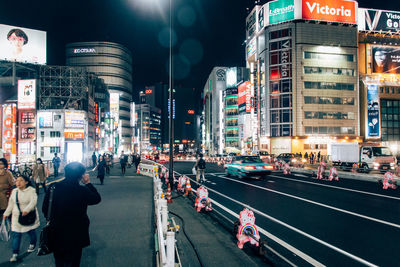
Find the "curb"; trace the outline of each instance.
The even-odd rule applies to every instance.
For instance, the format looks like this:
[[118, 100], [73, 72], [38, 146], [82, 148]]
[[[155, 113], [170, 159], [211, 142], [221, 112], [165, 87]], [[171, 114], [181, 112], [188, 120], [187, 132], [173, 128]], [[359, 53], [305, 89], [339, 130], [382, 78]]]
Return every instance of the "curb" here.
[[[374, 182], [378, 182], [383, 180], [383, 175], [371, 175], [365, 174], [363, 175], [355, 173], [351, 173], [340, 171], [338, 171], [339, 177], [339, 178], [346, 179], [350, 179], [363, 181]], [[296, 168], [292, 168], [294, 172], [309, 174], [316, 174], [317, 170], [311, 169]], [[329, 169], [325, 171], [329, 176]]]

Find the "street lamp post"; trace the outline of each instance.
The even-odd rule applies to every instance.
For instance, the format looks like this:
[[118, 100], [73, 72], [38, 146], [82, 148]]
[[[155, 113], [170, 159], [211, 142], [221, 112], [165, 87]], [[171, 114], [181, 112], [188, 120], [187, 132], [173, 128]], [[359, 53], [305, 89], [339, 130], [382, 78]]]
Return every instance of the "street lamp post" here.
[[170, 28], [169, 35], [170, 33], [169, 48], [169, 177], [168, 177], [171, 188], [173, 188], [173, 184], [174, 176], [173, 174], [174, 170], [173, 162], [174, 148], [174, 122], [173, 117], [174, 113], [173, 102], [173, 49], [172, 44], [173, 46], [173, 39], [172, 41], [173, 36], [172, 32], [173, 28], [173, 10], [172, 1], [174, 0], [169, 0], [170, 15], [169, 20]]

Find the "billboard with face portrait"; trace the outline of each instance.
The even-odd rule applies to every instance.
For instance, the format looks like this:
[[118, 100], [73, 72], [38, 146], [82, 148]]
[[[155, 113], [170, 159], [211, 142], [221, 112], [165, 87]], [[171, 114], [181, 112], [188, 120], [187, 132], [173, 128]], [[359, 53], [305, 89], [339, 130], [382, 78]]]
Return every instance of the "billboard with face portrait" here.
[[374, 84], [367, 84], [367, 124], [368, 122], [367, 129], [367, 137], [379, 137], [380, 135], [379, 114], [379, 89], [378, 85]]
[[42, 31], [36, 30], [20, 27], [0, 24], [0, 59], [5, 60], [21, 62], [35, 63], [42, 64], [46, 64], [46, 32]]
[[400, 74], [400, 48], [385, 46], [373, 46], [372, 49], [372, 55], [373, 71], [374, 73], [391, 74]]

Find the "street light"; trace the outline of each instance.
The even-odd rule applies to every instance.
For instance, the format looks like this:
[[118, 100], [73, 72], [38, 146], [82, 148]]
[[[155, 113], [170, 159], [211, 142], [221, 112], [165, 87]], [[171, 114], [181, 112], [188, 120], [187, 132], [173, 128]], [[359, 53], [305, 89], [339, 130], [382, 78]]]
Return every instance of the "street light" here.
[[171, 188], [173, 188], [173, 183], [174, 177], [173, 173], [174, 169], [173, 163], [174, 147], [173, 148], [174, 142], [174, 122], [173, 117], [174, 113], [173, 100], [173, 50], [172, 46], [173, 42], [172, 38], [173, 38], [172, 32], [173, 28], [173, 10], [172, 1], [174, 0], [169, 0], [170, 15], [169, 20], [170, 28], [169, 35], [170, 33], [169, 39], [170, 37], [169, 44], [169, 177], [168, 177]]

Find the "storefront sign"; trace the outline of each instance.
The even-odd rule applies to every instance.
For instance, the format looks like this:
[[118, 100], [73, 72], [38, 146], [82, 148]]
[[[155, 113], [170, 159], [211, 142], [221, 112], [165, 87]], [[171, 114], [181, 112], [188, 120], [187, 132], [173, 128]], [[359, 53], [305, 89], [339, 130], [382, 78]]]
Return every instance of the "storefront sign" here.
[[358, 11], [358, 22], [359, 20], [358, 28], [359, 30], [374, 31], [392, 32], [396, 32], [400, 30], [400, 12], [390, 11], [379, 10], [359, 8]]
[[21, 117], [21, 124], [34, 124], [35, 122], [35, 114], [34, 112], [22, 111], [21, 113], [20, 111]]
[[357, 24], [357, 18], [356, 11], [358, 6], [357, 2], [353, 1], [343, 0], [302, 0], [302, 17], [303, 19], [324, 21], [348, 23]]
[[367, 137], [380, 137], [379, 110], [379, 89], [378, 85], [374, 84], [367, 84]]
[[65, 111], [65, 128], [84, 128], [85, 122], [85, 113], [81, 112], [73, 111]]
[[3, 110], [3, 117], [2, 138], [2, 147], [5, 153], [6, 152], [12, 154], [16, 154], [16, 131], [16, 105], [12, 104], [6, 104], [2, 106]]
[[49, 128], [53, 127], [53, 113], [51, 112], [42, 112], [38, 113], [38, 120], [39, 128]]
[[397, 47], [383, 46], [373, 46], [372, 50], [373, 73], [396, 74], [400, 74], [400, 51]]
[[295, 5], [294, 0], [279, 0], [275, 1], [269, 2], [268, 14], [269, 18], [269, 24], [273, 24], [282, 22], [290, 20], [293, 20], [295, 17]]
[[25, 127], [21, 128], [21, 139], [34, 139], [35, 137], [35, 129], [36, 128], [32, 127], [23, 128]]
[[246, 38], [251, 38], [256, 33], [257, 27], [256, 23], [257, 19], [257, 12], [256, 7], [250, 14], [247, 18], [246, 21]]
[[79, 140], [84, 139], [84, 132], [79, 132], [65, 131], [64, 134], [64, 138], [69, 140], [73, 139], [74, 140]]

